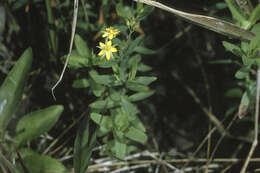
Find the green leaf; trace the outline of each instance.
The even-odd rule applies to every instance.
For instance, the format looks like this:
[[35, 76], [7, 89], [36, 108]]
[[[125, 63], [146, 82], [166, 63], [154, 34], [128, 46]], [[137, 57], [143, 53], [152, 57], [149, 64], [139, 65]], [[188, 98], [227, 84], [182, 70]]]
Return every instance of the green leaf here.
[[138, 67], [138, 71], [145, 72], [149, 71], [153, 68], [145, 64], [141, 63], [139, 63]]
[[[77, 134], [74, 145], [74, 153], [73, 164], [75, 173], [85, 173], [89, 165], [89, 163], [92, 153], [94, 146], [95, 148], [96, 140], [96, 132], [93, 133], [91, 137], [89, 132], [90, 126], [89, 116], [85, 116], [83, 120], [80, 125], [79, 130], [78, 128]], [[90, 128], [93, 129], [93, 128], [94, 127]]]
[[249, 111], [250, 98], [247, 92], [244, 92], [244, 93], [241, 100], [239, 107], [238, 116], [241, 118], [243, 118]]
[[84, 78], [82, 79], [74, 80], [72, 86], [74, 88], [86, 88], [90, 86], [88, 79]]
[[136, 48], [142, 41], [144, 37], [145, 36], [141, 35], [139, 36], [133, 41], [131, 43], [128, 48], [126, 52], [126, 55], [129, 55], [134, 52]]
[[12, 118], [12, 116], [15, 112], [18, 107], [21, 100], [24, 88], [25, 85], [28, 77], [28, 74], [32, 64], [32, 50], [33, 49], [29, 48], [24, 51], [24, 52], [10, 72], [9, 71], [8, 75], [1, 86], [0, 91], [0, 136], [2, 135], [9, 123]]
[[110, 89], [110, 97], [113, 101], [118, 102], [116, 101], [120, 101], [121, 97], [121, 94], [118, 90], [114, 89]]
[[225, 94], [226, 97], [233, 98], [241, 98], [241, 97], [243, 93], [241, 89], [239, 88], [231, 88], [233, 89], [229, 89]]
[[102, 136], [106, 134], [111, 131], [113, 127], [113, 123], [111, 118], [108, 116], [102, 116], [101, 114], [95, 113], [91, 113], [91, 118], [94, 122], [100, 126], [98, 134], [98, 136]]
[[129, 114], [127, 112], [123, 111], [118, 111], [118, 112], [114, 117], [113, 115], [114, 129], [116, 129], [117, 132], [124, 132], [127, 128], [129, 124]]
[[130, 96], [129, 97], [129, 101], [131, 101], [131, 102], [143, 100], [149, 97], [154, 94], [154, 91], [150, 91], [152, 90], [144, 92], [139, 92], [134, 94]]
[[146, 142], [148, 138], [146, 134], [142, 131], [133, 127], [131, 127], [125, 132], [125, 136], [130, 139], [137, 142], [141, 143], [145, 143]]
[[116, 11], [118, 15], [118, 16], [122, 17], [126, 19], [131, 19], [129, 18], [133, 17], [133, 13], [131, 8], [130, 7], [125, 5], [125, 6], [120, 2], [121, 3], [117, 3], [116, 7]]
[[130, 69], [129, 78], [129, 80], [133, 80], [135, 77], [137, 72], [139, 61], [140, 63], [141, 59], [140, 55], [136, 55], [134, 56], [129, 60], [129, 64], [128, 64]]
[[253, 60], [255, 65], [260, 66], [260, 57], [255, 57]]
[[235, 0], [225, 0], [226, 4], [227, 2], [228, 7], [231, 12], [233, 19], [235, 19], [238, 23], [243, 25], [243, 22], [244, 24], [246, 20], [247, 22], [247, 18], [245, 14], [238, 6]]
[[134, 51], [138, 53], [145, 54], [145, 55], [156, 54], [157, 52], [151, 49], [146, 48], [141, 46], [136, 46], [138, 47], [135, 47]]
[[92, 70], [89, 72], [89, 74], [94, 81], [99, 84], [110, 86], [112, 84], [116, 81], [116, 78], [114, 76], [110, 75], [99, 75], [96, 71]]
[[[64, 173], [67, 171], [63, 164], [59, 161], [55, 159], [48, 156], [43, 156], [31, 151], [31, 153], [27, 153], [27, 155], [23, 157], [24, 156], [22, 156], [24, 164], [30, 173]], [[23, 173], [23, 170], [20, 164], [19, 163], [18, 170], [22, 173]]]
[[147, 131], [146, 130], [144, 125], [140, 119], [136, 116], [135, 117], [133, 121], [131, 121], [132, 126], [137, 129], [142, 131], [143, 132]]
[[102, 85], [97, 83], [92, 79], [90, 79], [89, 82], [91, 90], [96, 97], [100, 97], [104, 92], [106, 89], [106, 87]]
[[153, 12], [154, 7], [146, 5], [144, 6], [140, 3], [137, 4], [138, 12], [136, 19], [137, 22], [140, 21], [144, 20], [150, 13], [151, 15], [152, 10]]
[[158, 79], [155, 77], [141, 76], [138, 77], [136, 77], [133, 81], [139, 84], [145, 85], [149, 85], [156, 80]]
[[115, 102], [108, 98], [105, 100], [99, 100], [94, 102], [90, 104], [90, 107], [94, 109], [98, 109], [102, 110], [106, 108], [108, 109], [113, 107], [117, 105]]
[[216, 3], [211, 6], [207, 7], [208, 8], [205, 10], [209, 11], [207, 10], [213, 11], [211, 10], [217, 11], [227, 8], [227, 4], [224, 2], [218, 2]]
[[115, 147], [116, 151], [115, 153], [115, 157], [122, 160], [126, 157], [127, 151], [127, 146], [126, 144], [121, 142], [117, 140], [115, 140]]
[[24, 144], [29, 141], [38, 137], [42, 134], [48, 131], [54, 126], [57, 121], [63, 110], [63, 106], [61, 105], [55, 105], [47, 108], [36, 111], [28, 114], [21, 118], [18, 123], [16, 127], [16, 130], [17, 136], [15, 136], [16, 144], [18, 146], [20, 146]]
[[255, 27], [252, 28], [252, 32], [255, 33], [256, 36], [251, 40], [248, 48], [248, 51], [251, 55], [252, 53], [253, 52], [258, 52], [258, 51], [260, 47], [260, 35], [259, 37], [260, 31], [260, 25], [259, 23], [253, 26]]
[[77, 51], [79, 55], [83, 57], [87, 57], [91, 56], [91, 53], [86, 43], [80, 36], [81, 35], [76, 34], [75, 37], [75, 46]]
[[249, 20], [249, 26], [246, 28], [251, 28], [251, 26], [253, 26], [260, 18], [260, 4], [258, 4], [254, 9], [250, 15]]
[[148, 91], [149, 89], [150, 88], [144, 85], [140, 84], [139, 84], [135, 82], [127, 81], [126, 86], [127, 88], [133, 91], [144, 92], [144, 91]]
[[243, 41], [241, 42], [241, 46], [240, 46], [242, 51], [244, 52], [248, 52], [249, 43], [245, 41]]
[[247, 68], [249, 67], [244, 67], [242, 68], [236, 72], [235, 77], [238, 79], [243, 79], [247, 77], [249, 75], [250, 69]]
[[210, 61], [207, 63], [212, 64], [234, 64], [234, 61], [231, 59], [225, 59], [221, 60], [216, 60]]
[[129, 120], [130, 119], [131, 121], [133, 117], [134, 118], [137, 113], [139, 113], [139, 111], [136, 106], [129, 101], [129, 100], [124, 97], [122, 97], [121, 100], [122, 109], [129, 114], [130, 114]]
[[[68, 66], [72, 68], [80, 68], [87, 67], [92, 65], [87, 57], [82, 56], [77, 54], [74, 52], [72, 52], [70, 56], [70, 59], [68, 63]], [[61, 57], [62, 62], [66, 63], [65, 62], [65, 61], [67, 57], [68, 56], [65, 56]]]
[[237, 46], [228, 42], [224, 41], [222, 43], [226, 50], [231, 52], [237, 56], [239, 56], [239, 57], [243, 55], [243, 53], [240, 48], [240, 47]]

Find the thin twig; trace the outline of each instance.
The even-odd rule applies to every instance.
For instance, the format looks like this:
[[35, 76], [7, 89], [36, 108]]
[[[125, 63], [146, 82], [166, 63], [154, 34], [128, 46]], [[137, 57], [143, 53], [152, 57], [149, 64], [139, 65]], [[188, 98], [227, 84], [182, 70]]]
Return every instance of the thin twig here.
[[18, 157], [19, 162], [20, 160], [21, 166], [23, 169], [24, 173], [30, 173], [24, 162], [24, 161], [19, 151], [16, 149], [17, 157], [18, 155]]
[[[70, 126], [63, 131], [48, 147], [44, 150], [43, 154], [47, 154], [51, 148], [52, 147], [65, 135], [66, 135], [68, 131], [78, 123], [83, 117], [86, 113], [88, 111], [86, 111], [82, 113], [76, 120], [72, 122]], [[49, 155], [51, 155], [50, 153]]]
[[172, 170], [176, 170], [174, 171], [178, 170], [176, 167], [170, 164], [164, 160], [160, 159], [155, 156], [157, 155], [148, 151], [147, 151], [143, 154], [151, 157], [154, 159], [159, 163], [165, 165]]
[[242, 168], [240, 173], [245, 173], [246, 170], [250, 160], [253, 154], [258, 142], [258, 127], [259, 111], [259, 105], [260, 89], [260, 67], [258, 67], [257, 74], [257, 78], [256, 95], [255, 112], [255, 116], [254, 133], [254, 139], [251, 147], [246, 160]]
[[69, 52], [66, 58], [66, 60], [64, 65], [60, 76], [58, 80], [52, 88], [51, 91], [52, 89], [52, 95], [54, 99], [55, 101], [56, 99], [56, 98], [54, 94], [54, 90], [58, 85], [61, 81], [65, 72], [67, 66], [69, 61], [72, 50], [74, 37], [75, 36], [76, 26], [77, 21], [78, 7], [78, 0], [74, 0], [74, 10], [73, 14], [72, 29], [71, 36], [70, 45]]
[[[158, 164], [158, 161], [153, 159], [151, 160], [133, 160], [125, 161], [113, 162], [109, 162], [99, 163], [94, 165], [90, 165], [88, 168], [88, 172], [94, 172], [103, 168], [106, 168], [107, 171], [111, 169], [108, 168], [115, 167], [130, 165], [134, 165], [151, 164]], [[206, 158], [196, 158], [192, 159], [174, 159], [160, 160], [166, 163], [172, 163], [178, 164], [190, 162], [197, 163], [205, 163], [209, 160]], [[233, 158], [214, 158], [212, 161], [212, 163], [235, 163], [243, 161], [245, 159]], [[260, 158], [252, 158], [251, 157], [250, 162], [260, 162]], [[176, 171], [180, 171], [182, 170], [176, 169]], [[163, 164], [162, 162], [161, 164]]]
[[4, 164], [5, 166], [6, 167], [7, 167], [10, 172], [11, 173], [16, 173], [17, 172], [13, 165], [9, 162], [1, 152], [0, 150], [0, 161], [1, 165]]
[[213, 159], [218, 148], [224, 138], [227, 134], [226, 131], [227, 133], [229, 129], [230, 129], [234, 122], [237, 118], [238, 117], [236, 113], [233, 118], [228, 125], [225, 130], [225, 133], [223, 133], [218, 141], [215, 146], [207, 163], [207, 165], [209, 165]]
[[[212, 112], [212, 107], [210, 93], [210, 86], [207, 75], [206, 71], [203, 65], [202, 59], [198, 51], [198, 47], [197, 49], [196, 44], [192, 44], [190, 45], [193, 50], [195, 54], [195, 57], [199, 66], [200, 66], [200, 70], [202, 75], [205, 86], [206, 95], [207, 99], [207, 102], [208, 106], [207, 106], [209, 111]], [[207, 143], [207, 158], [210, 158], [211, 144], [211, 136], [209, 136]], [[208, 127], [208, 131], [210, 132], [212, 128], [212, 126], [211, 122], [209, 122]], [[189, 43], [193, 43], [192, 39], [192, 35], [190, 35], [189, 39], [190, 39]], [[208, 172], [208, 164], [206, 167], [206, 173]]]
[[114, 171], [109, 172], [112, 173], [119, 173], [125, 171], [129, 171], [130, 173], [130, 170], [140, 169], [141, 168], [150, 167], [150, 164], [140, 164], [140, 165], [126, 166], [122, 168], [118, 169]]

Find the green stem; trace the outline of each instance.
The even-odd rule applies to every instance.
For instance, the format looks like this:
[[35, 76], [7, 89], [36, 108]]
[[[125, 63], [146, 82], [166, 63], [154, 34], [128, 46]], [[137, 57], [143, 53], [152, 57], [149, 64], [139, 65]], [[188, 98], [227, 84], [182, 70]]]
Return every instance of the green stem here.
[[57, 39], [56, 34], [54, 28], [54, 19], [53, 14], [50, 3], [50, 0], [45, 0], [45, 3], [47, 11], [48, 19], [49, 31], [50, 43], [50, 47], [52, 51], [55, 54], [53, 55], [57, 55]]

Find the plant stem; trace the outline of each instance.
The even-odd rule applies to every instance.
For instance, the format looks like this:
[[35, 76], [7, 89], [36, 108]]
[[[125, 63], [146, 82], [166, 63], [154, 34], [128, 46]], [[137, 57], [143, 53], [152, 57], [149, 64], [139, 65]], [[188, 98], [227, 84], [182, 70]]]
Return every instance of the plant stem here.
[[50, 47], [52, 51], [55, 54], [53, 55], [57, 55], [57, 39], [56, 34], [54, 28], [54, 19], [53, 14], [50, 3], [50, 0], [45, 0], [45, 4], [46, 6], [48, 19], [49, 31], [50, 43]]

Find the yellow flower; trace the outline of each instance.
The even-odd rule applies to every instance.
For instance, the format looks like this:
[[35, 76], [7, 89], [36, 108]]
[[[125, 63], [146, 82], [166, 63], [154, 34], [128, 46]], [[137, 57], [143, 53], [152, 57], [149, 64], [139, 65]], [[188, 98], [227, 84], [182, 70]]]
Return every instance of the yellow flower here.
[[98, 47], [102, 50], [97, 54], [100, 56], [104, 55], [104, 54], [106, 55], [106, 59], [109, 60], [110, 60], [111, 56], [113, 52], [117, 52], [117, 48], [113, 47], [112, 45], [112, 41], [109, 41], [105, 44], [101, 42], [99, 42], [99, 46]]
[[117, 35], [118, 35], [120, 31], [116, 29], [112, 28], [114, 27], [108, 27], [110, 28], [106, 28], [106, 30], [102, 36], [103, 37], [107, 37], [111, 40]]

